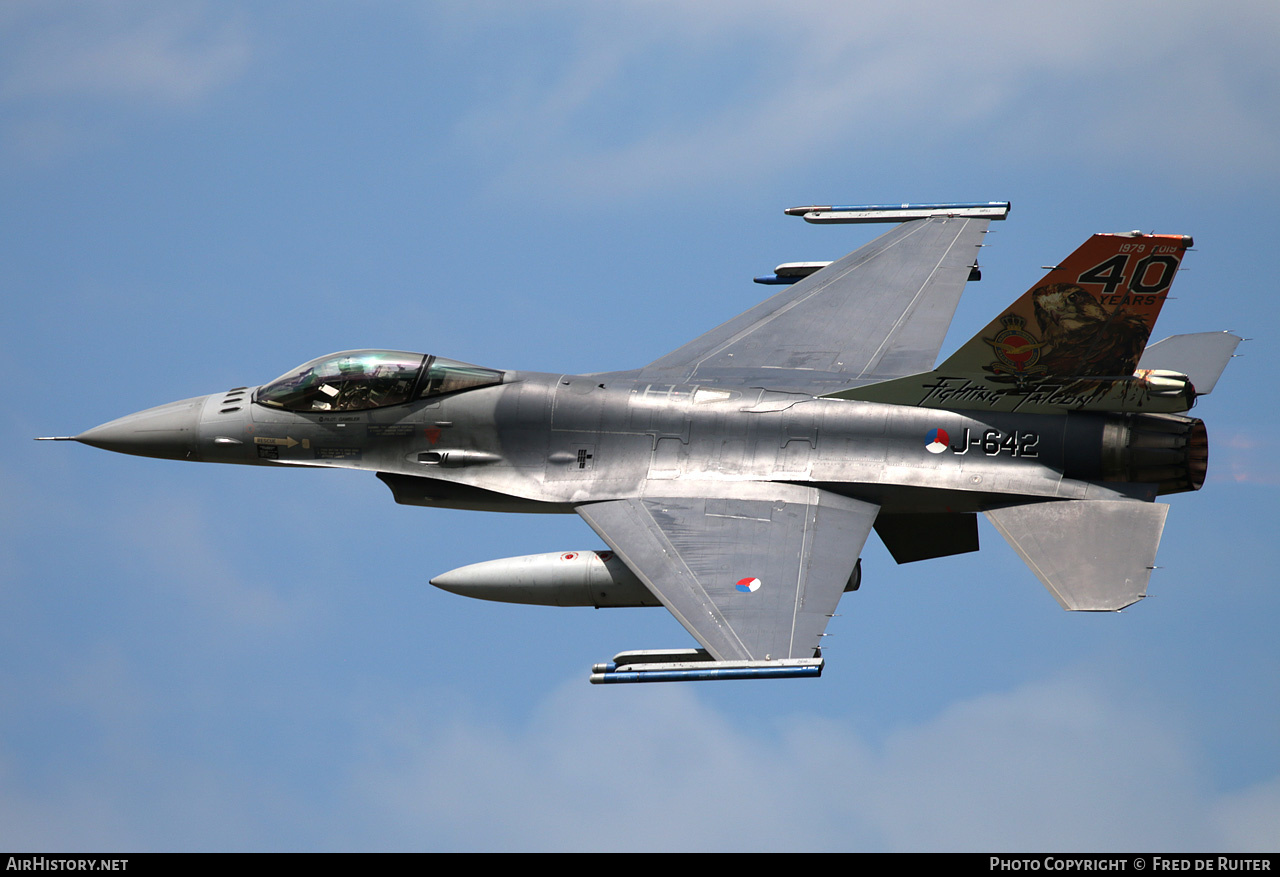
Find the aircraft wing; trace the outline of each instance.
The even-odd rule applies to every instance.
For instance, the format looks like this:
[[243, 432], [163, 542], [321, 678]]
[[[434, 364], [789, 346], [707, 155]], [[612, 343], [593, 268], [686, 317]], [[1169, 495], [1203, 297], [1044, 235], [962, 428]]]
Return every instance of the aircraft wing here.
[[858, 379], [885, 379], [932, 370], [990, 220], [984, 218], [941, 216], [902, 223], [884, 235], [642, 369], [639, 379], [659, 382], [825, 389], [843, 387]]
[[[847, 584], [880, 507], [818, 489], [787, 484], [735, 484], [735, 498], [704, 496], [649, 496], [580, 505], [577, 511], [715, 659], [722, 661], [760, 661], [815, 657], [821, 636]], [[664, 481], [664, 489], [677, 486]]]

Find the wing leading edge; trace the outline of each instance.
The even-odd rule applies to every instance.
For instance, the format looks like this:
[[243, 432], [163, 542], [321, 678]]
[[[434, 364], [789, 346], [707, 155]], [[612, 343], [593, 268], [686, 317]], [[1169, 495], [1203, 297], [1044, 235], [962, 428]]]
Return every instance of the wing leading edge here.
[[986, 218], [939, 216], [906, 222], [773, 297], [643, 368], [640, 379], [668, 383], [696, 383], [743, 386], [762, 385], [831, 391], [859, 380], [883, 380], [932, 369], [989, 222]]
[[695, 496], [646, 497], [585, 504], [576, 509], [709, 653], [720, 661], [769, 661], [814, 657], [822, 635], [850, 577], [880, 507], [813, 488], [774, 483], [749, 486], [742, 499]]

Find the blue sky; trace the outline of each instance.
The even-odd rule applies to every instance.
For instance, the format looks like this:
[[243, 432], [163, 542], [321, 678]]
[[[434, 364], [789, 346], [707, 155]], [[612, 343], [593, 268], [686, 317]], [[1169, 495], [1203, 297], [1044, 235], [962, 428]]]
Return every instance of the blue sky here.
[[[654, 3], [6, 3], [0, 13], [0, 267], [7, 313], [0, 326], [12, 360], [0, 471], [0, 847], [32, 849], [161, 850], [1275, 850], [1280, 844], [1280, 669], [1275, 498], [1280, 468], [1265, 447], [1280, 426], [1274, 403], [1274, 204], [1280, 194], [1280, 9], [1272, 2], [1077, 4]], [[178, 464], [29, 439], [75, 432], [155, 404], [268, 380], [311, 357], [360, 346], [417, 350], [500, 368], [579, 372], [639, 367], [767, 296], [750, 278], [783, 261], [838, 258], [875, 232], [809, 226], [781, 213], [792, 204], [1010, 199], [943, 349], [949, 353], [1092, 232], [1135, 229], [1196, 236], [1155, 335], [1228, 328], [1253, 339], [1199, 408], [1211, 438], [1210, 480], [1199, 494], [1175, 496], [1148, 599], [1119, 615], [1065, 614], [984, 521], [982, 553], [897, 567], [874, 538], [864, 553], [864, 587], [841, 602], [822, 680], [601, 688], [586, 684], [590, 664], [625, 648], [689, 645], [688, 635], [662, 610], [563, 610], [472, 602], [427, 586], [431, 574], [493, 557], [601, 546], [577, 516], [508, 516], [399, 507], [369, 474]]]

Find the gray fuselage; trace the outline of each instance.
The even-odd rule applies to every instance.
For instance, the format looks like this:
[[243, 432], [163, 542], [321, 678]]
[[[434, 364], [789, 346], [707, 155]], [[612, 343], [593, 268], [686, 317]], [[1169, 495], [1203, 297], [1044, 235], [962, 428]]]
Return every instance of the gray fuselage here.
[[377, 471], [402, 503], [502, 511], [569, 511], [580, 503], [641, 496], [662, 486], [697, 484], [697, 490], [730, 497], [740, 482], [775, 481], [809, 484], [880, 504], [886, 513], [977, 511], [1031, 498], [1070, 499], [1135, 496], [1132, 484], [1099, 485], [1107, 416], [1094, 414], [1036, 415], [932, 410], [899, 405], [813, 398], [808, 394], [636, 382], [628, 373], [569, 375], [508, 372], [504, 383], [388, 407], [348, 412], [291, 412], [252, 402], [251, 389], [213, 395], [186, 403], [199, 406], [199, 427], [187, 458], [214, 462], [354, 468]]

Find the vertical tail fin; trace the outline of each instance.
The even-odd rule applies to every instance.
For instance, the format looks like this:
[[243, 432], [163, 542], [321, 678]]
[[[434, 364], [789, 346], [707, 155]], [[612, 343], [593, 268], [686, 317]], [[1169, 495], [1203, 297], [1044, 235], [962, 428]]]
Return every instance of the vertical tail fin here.
[[1091, 377], [1131, 377], [1163, 305], [1185, 250], [1193, 243], [1189, 236], [1129, 234], [1095, 234], [940, 366], [938, 372], [989, 375], [1006, 383], [1022, 383]]
[[1192, 244], [1190, 236], [1130, 234], [1095, 234], [932, 372], [830, 394], [834, 397], [943, 408], [981, 408], [1045, 412], [1079, 409], [1185, 411], [1195, 396], [1187, 381], [1173, 376], [1135, 377], [1135, 371], [1184, 254]]

